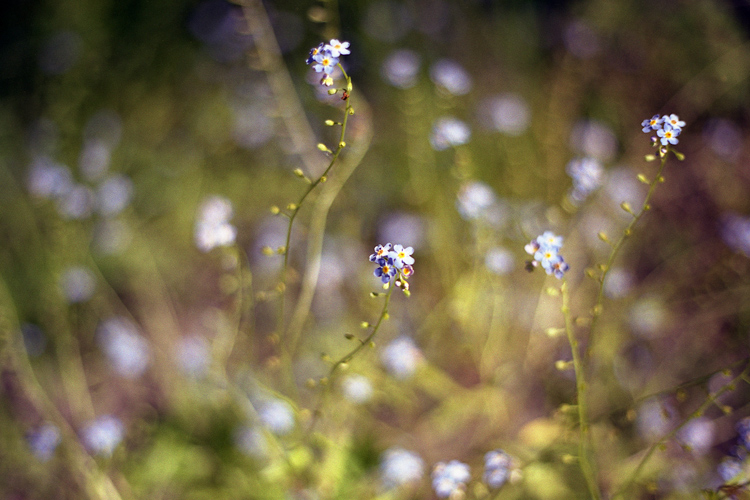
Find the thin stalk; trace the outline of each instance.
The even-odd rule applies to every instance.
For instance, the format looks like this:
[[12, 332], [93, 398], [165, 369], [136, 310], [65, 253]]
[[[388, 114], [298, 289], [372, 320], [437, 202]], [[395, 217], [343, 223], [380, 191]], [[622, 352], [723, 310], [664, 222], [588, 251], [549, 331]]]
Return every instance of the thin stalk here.
[[388, 309], [393, 290], [398, 287], [391, 284], [385, 296], [384, 304], [379, 317], [370, 334], [364, 339], [360, 339], [357, 346], [335, 362], [331, 367], [328, 374], [324, 391], [320, 398], [313, 414], [312, 420], [307, 432], [308, 436], [312, 432], [320, 417], [326, 399], [330, 390], [333, 385], [333, 378], [339, 368], [346, 363], [350, 362], [363, 348], [371, 343], [378, 331], [384, 320], [388, 318]]
[[562, 311], [565, 322], [565, 329], [572, 353], [576, 381], [577, 401], [580, 434], [579, 445], [579, 463], [587, 484], [591, 497], [596, 500], [601, 500], [602, 496], [597, 483], [596, 476], [591, 460], [591, 447], [590, 424], [588, 419], [587, 386], [585, 379], [585, 362], [579, 351], [579, 343], [575, 336], [569, 302], [568, 282], [564, 280], [561, 288], [562, 298]]
[[589, 330], [589, 341], [586, 347], [584, 357], [587, 362], [590, 358], [591, 353], [594, 343], [594, 333], [600, 316], [603, 310], [604, 286], [607, 277], [618, 255], [626, 240], [631, 236], [634, 227], [645, 213], [651, 209], [650, 202], [657, 185], [663, 181], [662, 173], [664, 169], [670, 150], [661, 157], [660, 166], [654, 179], [650, 181], [648, 191], [641, 208], [637, 214], [633, 214], [633, 218], [626, 228], [625, 228], [617, 241], [613, 246], [599, 280], [599, 284], [597, 294], [597, 298], [593, 310], [592, 319]]
[[[316, 179], [311, 181], [296, 203], [292, 205], [288, 214], [288, 223], [283, 250], [284, 256], [278, 289], [279, 291], [278, 331], [280, 336], [284, 336], [286, 332], [285, 323], [285, 293], [288, 271], [288, 265], [291, 236], [294, 222], [303, 204], [311, 192], [320, 184], [326, 180], [329, 173], [332, 169], [342, 151], [346, 145], [344, 141], [349, 117], [352, 113], [351, 96], [346, 99], [346, 106], [344, 112], [338, 144], [325, 171]], [[296, 392], [291, 372], [292, 358], [292, 351], [283, 338], [281, 342], [282, 348], [281, 352], [282, 360], [282, 366], [288, 367], [288, 383], [292, 391]], [[349, 93], [352, 87], [351, 79], [340, 64], [338, 66], [342, 72], [346, 81], [346, 88]]]

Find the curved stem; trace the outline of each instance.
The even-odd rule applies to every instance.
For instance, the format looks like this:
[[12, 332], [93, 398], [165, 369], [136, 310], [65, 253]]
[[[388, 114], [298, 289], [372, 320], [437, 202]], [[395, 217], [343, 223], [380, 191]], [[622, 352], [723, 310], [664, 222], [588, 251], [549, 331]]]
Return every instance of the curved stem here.
[[[325, 171], [317, 179], [312, 180], [297, 202], [291, 206], [288, 216], [288, 223], [283, 251], [284, 258], [280, 275], [279, 289], [280, 295], [279, 300], [278, 325], [277, 330], [281, 336], [285, 336], [286, 332], [285, 321], [285, 292], [287, 280], [291, 236], [294, 222], [303, 204], [311, 192], [320, 184], [326, 181], [329, 173], [332, 169], [342, 151], [346, 145], [344, 141], [348, 121], [352, 108], [349, 96], [346, 102], [338, 144]], [[287, 367], [287, 382], [291, 391], [296, 392], [292, 371], [292, 345], [287, 345], [286, 338], [281, 343], [282, 366]], [[351, 79], [339, 65], [345, 77], [347, 84], [346, 88], [351, 89]]]
[[655, 177], [649, 184], [649, 188], [640, 210], [637, 214], [633, 214], [633, 218], [612, 248], [599, 280], [599, 285], [597, 293], [597, 298], [594, 306], [592, 319], [589, 330], [589, 341], [586, 347], [584, 357], [587, 362], [590, 357], [594, 342], [594, 333], [603, 309], [604, 289], [605, 282], [614, 262], [625, 242], [631, 235], [634, 227], [645, 213], [651, 208], [649, 203], [658, 184], [663, 181], [662, 173], [664, 169], [669, 152], [669, 150], [662, 157], [658, 171]]
[[565, 329], [572, 353], [576, 381], [577, 403], [580, 433], [579, 446], [579, 463], [587, 484], [591, 497], [596, 500], [600, 500], [602, 496], [597, 483], [595, 470], [591, 462], [591, 448], [590, 425], [588, 418], [587, 389], [585, 378], [585, 362], [579, 351], [579, 344], [574, 333], [569, 301], [568, 282], [564, 280], [561, 288], [562, 298], [562, 311], [565, 322]]
[[357, 346], [335, 362], [331, 367], [328, 374], [324, 391], [321, 395], [317, 404], [309, 427], [307, 431], [308, 436], [312, 432], [320, 417], [326, 399], [333, 385], [333, 378], [340, 367], [346, 363], [350, 362], [363, 348], [371, 343], [378, 331], [384, 320], [388, 318], [388, 310], [389, 304], [393, 291], [396, 287], [391, 283], [385, 297], [384, 303], [379, 317], [370, 334], [364, 339], [360, 339]]

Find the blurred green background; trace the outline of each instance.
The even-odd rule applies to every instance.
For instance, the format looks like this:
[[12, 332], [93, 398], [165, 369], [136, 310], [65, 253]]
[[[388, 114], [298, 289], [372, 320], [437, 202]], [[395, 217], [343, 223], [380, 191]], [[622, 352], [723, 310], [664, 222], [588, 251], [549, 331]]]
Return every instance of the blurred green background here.
[[[577, 333], [584, 340], [598, 285], [585, 272], [606, 261], [610, 247], [596, 236], [602, 230], [615, 240], [630, 220], [619, 203], [640, 207], [647, 188], [635, 176], [654, 177], [658, 165], [642, 159], [653, 150], [639, 123], [657, 113], [677, 113], [687, 124], [676, 147], [687, 159], [670, 159], [649, 211], [629, 239], [604, 288], [606, 299], [593, 357], [589, 398], [599, 476], [606, 495], [614, 493], [652, 443], [673, 431], [676, 437], [646, 465], [631, 498], [704, 498], [726, 481], [716, 467], [727, 455], [738, 458], [736, 422], [750, 414], [750, 392], [742, 378], [696, 418], [687, 418], [746, 366], [750, 323], [750, 187], [749, 138], [750, 6], [742, 1], [449, 1], [249, 1], [243, 6], [219, 0], [80, 0], [76, 2], [9, 0], [2, 5], [0, 37], [0, 497], [9, 499], [84, 498], [434, 498], [428, 475], [435, 462], [458, 459], [473, 467], [467, 497], [489, 497], [480, 479], [484, 453], [502, 447], [516, 458], [522, 479], [490, 493], [496, 498], [585, 499], [588, 491], [578, 466], [564, 458], [577, 453], [575, 420], [559, 407], [576, 402], [573, 372], [556, 370], [554, 362], [572, 357], [565, 337], [544, 334], [563, 325], [559, 298], [543, 293], [558, 280], [524, 270], [524, 244], [547, 229], [563, 236]], [[299, 213], [290, 244], [285, 323], [299, 329], [299, 343], [279, 329], [277, 290], [282, 256], [264, 256], [262, 248], [283, 246], [287, 220], [268, 209], [297, 201], [306, 185], [291, 173], [295, 168], [317, 178], [329, 162], [316, 143], [335, 148], [339, 129], [323, 122], [343, 119], [340, 93], [329, 97], [305, 62], [310, 48], [333, 37], [351, 42], [351, 54], [341, 59], [353, 83], [351, 116], [341, 160]], [[332, 384], [314, 432], [306, 433], [323, 389], [313, 384], [354, 345], [361, 321], [376, 321], [383, 302], [368, 295], [380, 288], [367, 257], [377, 243], [413, 245], [416, 262], [410, 298], [396, 293], [373, 349], [365, 349]], [[390, 489], [382, 453], [393, 448], [411, 449], [423, 460], [424, 476]], [[566, 164], [591, 157], [603, 168], [598, 188], [576, 201]], [[209, 249], [200, 225], [224, 209], [223, 229], [236, 232], [236, 244]], [[304, 276], [318, 284], [308, 308], [304, 304]]]

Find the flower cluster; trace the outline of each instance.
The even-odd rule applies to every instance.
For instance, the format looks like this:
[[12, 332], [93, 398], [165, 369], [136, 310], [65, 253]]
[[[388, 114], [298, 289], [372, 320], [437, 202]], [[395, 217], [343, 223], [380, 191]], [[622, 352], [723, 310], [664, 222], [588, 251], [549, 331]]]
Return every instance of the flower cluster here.
[[510, 476], [513, 460], [505, 451], [499, 449], [485, 453], [485, 467], [483, 477], [484, 482], [491, 488], [496, 489], [504, 485]]
[[412, 483], [416, 483], [423, 477], [424, 463], [421, 457], [416, 453], [400, 448], [390, 448], [383, 453], [380, 466], [381, 478], [384, 488], [388, 490], [404, 485]]
[[566, 171], [573, 181], [573, 188], [570, 193], [570, 197], [574, 204], [578, 204], [583, 203], [589, 195], [595, 191], [602, 185], [604, 178], [604, 171], [600, 162], [594, 158], [587, 157], [573, 160], [566, 165]]
[[328, 44], [322, 43], [310, 50], [309, 56], [306, 61], [308, 65], [312, 64], [315, 72], [320, 73], [325, 73], [320, 83], [326, 86], [330, 86], [334, 83], [331, 75], [334, 69], [339, 63], [340, 56], [350, 54], [349, 47], [349, 42], [342, 42], [336, 39], [332, 39]]
[[413, 251], [413, 247], [404, 247], [398, 244], [392, 246], [390, 242], [384, 245], [377, 245], [374, 249], [374, 253], [370, 255], [369, 260], [378, 266], [374, 272], [375, 276], [381, 279], [384, 284], [389, 283], [393, 277], [397, 278], [395, 284], [405, 290], [409, 290], [407, 279], [415, 273], [412, 265], [414, 262], [412, 255]]
[[470, 478], [470, 469], [468, 465], [457, 460], [453, 460], [447, 463], [443, 462], [436, 464], [431, 475], [433, 488], [439, 498], [448, 498], [466, 489], [466, 484]]
[[658, 137], [652, 137], [652, 142], [656, 144], [659, 140], [662, 146], [675, 145], [679, 142], [677, 138], [681, 133], [686, 122], [680, 120], [678, 116], [674, 114], [662, 116], [655, 114], [652, 118], [644, 120], [641, 125], [643, 133], [649, 133], [655, 130]]
[[722, 480], [726, 483], [738, 483], [747, 480], [748, 469], [747, 471], [748, 452], [750, 451], [750, 417], [745, 417], [736, 424], [736, 429], [738, 433], [737, 445], [732, 447], [730, 455], [724, 457], [718, 466], [717, 471]]
[[550, 231], [546, 231], [526, 245], [525, 249], [528, 254], [532, 255], [534, 260], [529, 264], [534, 267], [541, 265], [548, 275], [554, 274], [556, 278], [562, 279], [569, 267], [559, 252], [562, 246], [563, 238], [554, 234]]

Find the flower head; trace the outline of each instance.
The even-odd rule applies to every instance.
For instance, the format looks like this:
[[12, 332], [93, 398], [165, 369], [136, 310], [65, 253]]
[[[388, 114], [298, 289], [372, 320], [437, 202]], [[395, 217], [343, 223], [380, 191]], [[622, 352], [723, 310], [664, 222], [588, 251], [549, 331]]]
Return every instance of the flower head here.
[[407, 293], [409, 288], [407, 281], [414, 272], [412, 265], [415, 259], [411, 256], [414, 251], [412, 247], [404, 247], [399, 244], [392, 246], [390, 242], [385, 244], [375, 246], [374, 253], [369, 256], [370, 262], [374, 262], [378, 267], [374, 270], [374, 275], [382, 280], [383, 284], [388, 284], [392, 278], [396, 278], [395, 284]]
[[319, 73], [321, 72], [325, 72], [325, 74], [330, 75], [335, 67], [339, 62], [338, 58], [333, 56], [330, 52], [324, 50], [312, 57], [315, 63], [313, 66], [314, 71]]
[[376, 262], [380, 259], [387, 257], [391, 249], [391, 243], [387, 243], [384, 245], [377, 245], [374, 249], [374, 253], [369, 256], [370, 262]]
[[559, 279], [563, 278], [564, 274], [569, 268], [559, 251], [562, 246], [563, 239], [550, 231], [545, 232], [527, 244], [524, 248], [527, 253], [533, 256], [534, 260], [528, 263], [527, 268], [530, 272], [535, 267], [540, 265], [548, 275], [553, 275]]
[[667, 146], [669, 144], [675, 145], [679, 142], [677, 138], [681, 134], [681, 129], [672, 127], [672, 125], [668, 124], [664, 124], [662, 129], [657, 130], [657, 134], [660, 139], [660, 141], [663, 146]]
[[319, 45], [311, 49], [309, 53], [308, 57], [306, 60], [306, 64], [311, 64], [316, 61], [315, 60], [315, 56], [316, 56], [322, 52], [324, 48], [324, 44], [320, 43]]
[[89, 423], [82, 431], [82, 437], [86, 448], [96, 454], [106, 456], [110, 456], [114, 450], [124, 437], [124, 427], [121, 421], [117, 417], [105, 415]]
[[685, 126], [685, 122], [680, 120], [676, 114], [671, 114], [669, 115], [665, 115], [662, 120], [665, 125], [667, 124], [676, 129], [681, 129]]
[[513, 460], [504, 450], [494, 450], [485, 454], [485, 467], [483, 477], [484, 482], [491, 488], [495, 489], [501, 487], [508, 480]]
[[375, 269], [374, 274], [377, 277], [381, 279], [384, 284], [389, 283], [392, 277], [396, 276], [397, 269], [393, 262], [391, 258], [384, 259], [380, 258], [376, 263], [380, 266]]
[[421, 457], [416, 453], [400, 448], [392, 448], [384, 451], [380, 465], [381, 479], [385, 488], [389, 490], [396, 487], [419, 481], [423, 475], [424, 469], [424, 463]]
[[414, 258], [411, 256], [414, 251], [412, 247], [407, 247], [405, 249], [402, 245], [396, 244], [393, 249], [388, 255], [392, 260], [395, 266], [400, 269], [403, 269], [404, 265], [412, 265], [414, 262]]
[[337, 39], [333, 39], [323, 47], [330, 52], [332, 56], [337, 58], [342, 55], [346, 55], [350, 54], [348, 47], [350, 46], [350, 42], [341, 42]]
[[453, 460], [447, 463], [442, 461], [436, 464], [431, 475], [433, 488], [438, 497], [443, 498], [449, 498], [454, 492], [464, 490], [470, 477], [470, 469], [468, 465], [457, 460]]
[[644, 120], [641, 124], [643, 133], [648, 133], [654, 130], [658, 130], [662, 128], [663, 119], [661, 118], [659, 114], [655, 114], [652, 118]]

